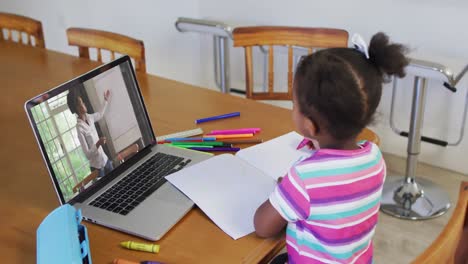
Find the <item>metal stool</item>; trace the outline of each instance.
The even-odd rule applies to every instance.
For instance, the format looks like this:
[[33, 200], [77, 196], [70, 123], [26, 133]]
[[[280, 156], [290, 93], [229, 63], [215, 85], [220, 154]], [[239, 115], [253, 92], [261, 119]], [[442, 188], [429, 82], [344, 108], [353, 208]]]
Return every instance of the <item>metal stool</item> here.
[[228, 93], [233, 90], [237, 89], [230, 89], [229, 72], [229, 63], [228, 40], [232, 38], [232, 27], [222, 22], [208, 20], [179, 17], [174, 25], [179, 32], [195, 32], [205, 34], [213, 35], [214, 59], [214, 66], [215, 82], [222, 93]]
[[391, 106], [390, 123], [393, 131], [402, 136], [408, 136], [407, 160], [405, 176], [396, 178], [396, 180], [386, 181], [383, 188], [381, 210], [385, 213], [400, 218], [415, 220], [420, 220], [433, 218], [443, 214], [450, 208], [450, 202], [447, 193], [432, 182], [425, 179], [415, 179], [417, 164], [421, 141], [427, 142], [445, 147], [449, 145], [454, 146], [458, 145], [461, 141], [463, 137], [465, 123], [468, 103], [468, 91], [465, 100], [465, 105], [459, 139], [454, 143], [450, 143], [442, 140], [421, 136], [421, 131], [424, 113], [426, 87], [428, 78], [439, 80], [443, 81], [445, 87], [453, 92], [457, 91], [455, 86], [468, 70], [468, 64], [456, 78], [453, 77], [453, 73], [443, 65], [438, 64], [426, 61], [411, 59], [406, 71], [415, 75], [410, 125], [409, 132], [401, 131], [396, 128], [393, 122], [393, 114], [395, 97], [396, 81], [395, 78], [394, 83]]

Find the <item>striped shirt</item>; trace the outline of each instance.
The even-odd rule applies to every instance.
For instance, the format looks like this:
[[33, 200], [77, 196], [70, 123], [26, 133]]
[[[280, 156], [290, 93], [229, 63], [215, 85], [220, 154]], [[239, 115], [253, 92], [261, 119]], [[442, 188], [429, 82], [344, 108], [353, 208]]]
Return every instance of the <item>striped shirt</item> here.
[[381, 194], [386, 172], [385, 162], [379, 149], [376, 145], [368, 141], [360, 142], [360, 149], [352, 150], [319, 149], [311, 156], [295, 164], [270, 196], [269, 200], [278, 213], [289, 222], [286, 231], [286, 240], [289, 259], [288, 263], [372, 263], [373, 248], [372, 241], [378, 218]]

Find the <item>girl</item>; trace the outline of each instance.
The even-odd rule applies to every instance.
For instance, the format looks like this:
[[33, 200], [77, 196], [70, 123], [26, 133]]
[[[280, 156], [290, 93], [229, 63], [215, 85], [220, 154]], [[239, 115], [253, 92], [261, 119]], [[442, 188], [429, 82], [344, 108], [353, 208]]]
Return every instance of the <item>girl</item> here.
[[372, 239], [377, 222], [381, 193], [386, 171], [385, 164], [381, 153], [376, 145], [367, 141], [356, 143], [356, 138], [363, 128], [370, 123], [380, 100], [383, 80], [390, 75], [405, 76], [404, 68], [409, 63], [404, 54], [406, 50], [402, 45], [389, 43], [388, 37], [383, 33], [378, 33], [372, 37], [368, 50], [363, 40], [352, 38], [358, 49], [346, 48], [337, 48], [322, 50], [307, 56], [299, 64], [296, 70], [293, 97], [293, 119], [297, 129], [316, 150], [311, 156], [297, 162], [278, 185], [270, 196], [256, 211], [254, 222], [257, 235], [263, 237], [275, 236], [281, 232], [286, 225], [286, 239], [288, 255], [288, 263], [371, 263], [373, 254]]

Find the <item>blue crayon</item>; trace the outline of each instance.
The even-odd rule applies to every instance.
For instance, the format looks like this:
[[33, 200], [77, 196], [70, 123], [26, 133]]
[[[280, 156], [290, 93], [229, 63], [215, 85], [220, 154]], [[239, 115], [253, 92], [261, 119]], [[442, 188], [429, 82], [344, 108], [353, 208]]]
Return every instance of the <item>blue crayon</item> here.
[[212, 121], [216, 120], [223, 119], [227, 118], [240, 116], [240, 112], [235, 112], [231, 113], [215, 116], [199, 119], [198, 119], [194, 122], [197, 124], [205, 122]]

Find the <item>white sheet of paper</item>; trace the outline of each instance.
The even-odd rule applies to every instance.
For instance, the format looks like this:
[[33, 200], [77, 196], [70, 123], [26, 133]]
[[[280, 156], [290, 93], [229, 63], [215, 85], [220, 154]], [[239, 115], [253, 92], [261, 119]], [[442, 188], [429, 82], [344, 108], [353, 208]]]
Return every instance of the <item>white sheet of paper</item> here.
[[297, 161], [303, 157], [308, 157], [314, 152], [306, 147], [299, 150], [296, 149], [299, 144], [303, 139], [303, 136], [294, 131], [263, 143], [244, 149], [243, 149], [236, 153], [236, 156], [246, 161], [262, 171], [274, 179], [285, 176], [289, 168]]
[[242, 237], [254, 231], [253, 219], [256, 210], [269, 196], [276, 186], [276, 182], [262, 172], [241, 159], [229, 154], [223, 154], [194, 165], [177, 172], [165, 178], [185, 194], [206, 213], [209, 218], [226, 233], [234, 239]]

